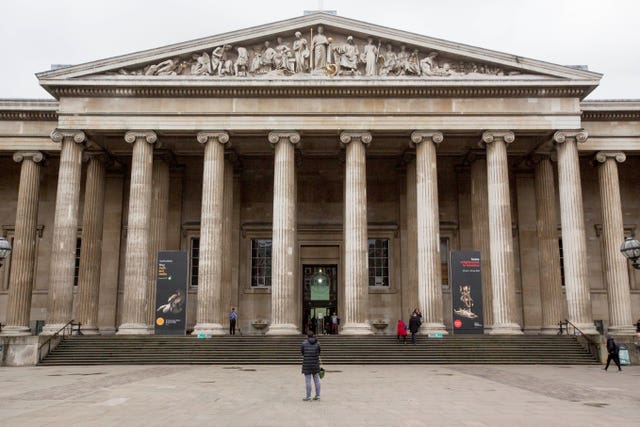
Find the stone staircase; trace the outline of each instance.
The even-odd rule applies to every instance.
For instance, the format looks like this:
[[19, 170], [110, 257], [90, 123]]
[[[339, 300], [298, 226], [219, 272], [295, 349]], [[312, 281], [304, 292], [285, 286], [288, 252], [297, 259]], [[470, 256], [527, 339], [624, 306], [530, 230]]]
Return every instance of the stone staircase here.
[[[428, 338], [420, 336], [416, 346], [410, 344], [410, 336], [406, 345], [396, 343], [395, 336], [320, 336], [323, 364], [539, 364], [572, 365], [597, 364], [598, 360], [582, 347], [574, 336], [499, 336], [479, 335], [438, 338]], [[141, 336], [74, 336], [64, 340], [42, 361], [41, 365], [164, 364], [274, 364], [297, 364], [301, 363], [300, 346], [304, 336], [275, 337], [271, 336], [241, 336], [200, 339], [191, 337]]]

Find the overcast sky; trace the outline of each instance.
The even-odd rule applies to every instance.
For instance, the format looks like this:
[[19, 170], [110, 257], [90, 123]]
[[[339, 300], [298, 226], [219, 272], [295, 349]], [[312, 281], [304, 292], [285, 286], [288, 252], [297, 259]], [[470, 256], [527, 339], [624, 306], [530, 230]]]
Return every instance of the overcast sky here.
[[588, 65], [589, 70], [605, 74], [599, 87], [587, 99], [640, 99], [640, 0], [323, 0], [122, 0], [0, 0], [0, 98], [49, 98], [48, 94], [38, 86], [34, 73], [48, 70], [51, 64], [77, 64], [208, 36], [299, 16], [307, 9], [334, 9], [342, 16], [402, 30], [564, 65]]

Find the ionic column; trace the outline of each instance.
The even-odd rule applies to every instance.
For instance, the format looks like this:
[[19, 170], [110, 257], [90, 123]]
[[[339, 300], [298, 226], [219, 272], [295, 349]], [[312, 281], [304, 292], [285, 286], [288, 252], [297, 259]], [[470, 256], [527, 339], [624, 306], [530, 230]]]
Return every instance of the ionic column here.
[[21, 164], [21, 168], [13, 245], [6, 324], [1, 331], [3, 336], [31, 335], [29, 326], [36, 253], [38, 203], [39, 199], [40, 165], [44, 159], [43, 153], [37, 152], [18, 152], [13, 155], [13, 160]]
[[169, 197], [170, 177], [169, 165], [170, 153], [166, 150], [156, 150], [154, 153], [153, 172], [153, 181], [151, 209], [151, 216], [149, 240], [149, 262], [148, 273], [147, 300], [149, 302], [147, 306], [147, 324], [150, 330], [150, 333], [154, 333], [155, 327], [154, 321], [155, 315], [157, 268], [158, 252], [167, 249]]
[[368, 245], [367, 212], [366, 175], [366, 148], [372, 141], [371, 133], [364, 131], [353, 132], [342, 132], [340, 136], [341, 143], [346, 147], [346, 156], [344, 214], [344, 234], [345, 302], [344, 307], [345, 319], [342, 334], [358, 335], [371, 334], [371, 327], [368, 322]]
[[487, 153], [487, 168], [488, 210], [493, 308], [493, 324], [490, 334], [522, 334], [520, 326], [516, 321], [515, 310], [515, 282], [512, 225], [509, 189], [509, 178], [507, 156], [507, 145], [513, 142], [516, 136], [510, 131], [485, 131], [482, 136], [482, 141], [486, 147]]
[[225, 331], [220, 321], [222, 306], [222, 260], [225, 255], [222, 251], [223, 245], [222, 225], [223, 219], [224, 169], [224, 154], [225, 146], [229, 141], [229, 134], [221, 131], [207, 132], [198, 133], [197, 138], [198, 142], [205, 145], [203, 179], [199, 263], [197, 315], [197, 321], [193, 334], [201, 333], [215, 335], [224, 335]]
[[558, 330], [558, 322], [563, 319], [563, 307], [561, 274], [557, 227], [557, 213], [553, 166], [549, 157], [536, 158], [535, 171], [536, 220], [539, 252], [540, 292], [542, 316], [541, 334], [555, 335]]
[[414, 155], [407, 158], [406, 173], [406, 201], [407, 241], [407, 251], [402, 258], [406, 258], [407, 290], [403, 289], [403, 299], [407, 300], [402, 305], [403, 309], [402, 316], [408, 316], [414, 309], [419, 307], [418, 274], [418, 262], [417, 258], [418, 250], [417, 235], [417, 200], [416, 177], [416, 160]]
[[102, 251], [102, 243], [104, 211], [106, 155], [102, 152], [88, 152], [84, 155], [88, 157], [83, 216], [81, 249], [78, 282], [78, 294], [77, 319], [81, 324], [82, 333], [92, 335], [98, 334], [98, 312]]
[[[226, 328], [229, 324], [229, 320], [227, 314], [230, 310], [232, 302], [232, 277], [233, 263], [237, 261], [236, 257], [232, 256], [233, 252], [233, 210], [234, 198], [233, 194], [234, 186], [234, 162], [226, 157], [224, 169], [223, 211], [222, 232], [223, 239], [222, 250], [222, 254], [230, 254], [223, 259], [222, 272], [222, 303], [220, 315], [220, 323]], [[235, 153], [231, 152], [230, 157], [237, 159]]]
[[268, 135], [269, 142], [275, 147], [274, 174], [273, 207], [272, 269], [271, 323], [267, 334], [278, 335], [299, 334], [299, 329], [296, 325], [296, 263], [297, 217], [296, 185], [295, 180], [295, 153], [294, 146], [300, 142], [300, 136], [296, 131], [272, 132]]
[[591, 311], [591, 305], [590, 292], [587, 273], [587, 260], [586, 243], [580, 171], [577, 144], [587, 140], [588, 134], [581, 130], [564, 130], [555, 132], [553, 137], [558, 155], [558, 171], [564, 266], [564, 274], [569, 320], [586, 334], [599, 334], [594, 326]]
[[411, 144], [416, 147], [416, 178], [417, 200], [417, 237], [418, 259], [418, 287], [419, 305], [423, 313], [423, 322], [420, 329], [422, 334], [435, 333], [447, 333], [443, 321], [442, 304], [442, 293], [440, 253], [439, 214], [437, 178], [436, 145], [444, 141], [442, 132], [426, 131], [414, 131], [411, 136]]
[[617, 163], [622, 163], [627, 159], [623, 152], [610, 152], [602, 151], [595, 154], [595, 159], [598, 164], [598, 173], [602, 215], [602, 230], [604, 267], [605, 279], [607, 284], [609, 309], [609, 332], [616, 334], [622, 334], [633, 335], [635, 331], [631, 312], [629, 279], [627, 267], [627, 260], [621, 254], [619, 250], [621, 244], [624, 240], [624, 230]]
[[130, 191], [125, 262], [124, 295], [123, 300], [122, 323], [119, 327], [118, 334], [123, 335], [140, 335], [149, 333], [147, 322], [149, 305], [156, 304], [147, 300], [148, 275], [149, 259], [149, 234], [151, 218], [153, 155], [153, 146], [157, 140], [157, 135], [152, 131], [130, 131], [125, 134], [125, 141], [133, 145]]
[[485, 333], [488, 333], [493, 324], [493, 304], [491, 264], [489, 231], [487, 173], [487, 159], [483, 156], [474, 160], [471, 165], [471, 199], [472, 209], [471, 213], [473, 226], [472, 235], [474, 249], [480, 251], [481, 255], [481, 268], [482, 294], [484, 325]]
[[82, 131], [72, 130], [61, 130], [55, 129], [50, 136], [54, 142], [61, 143], [61, 149], [53, 233], [52, 238], [53, 244], [51, 254], [49, 288], [49, 303], [46, 324], [41, 334], [52, 335], [72, 319], [73, 299], [73, 287], [77, 237], [79, 197], [81, 184], [82, 152], [85, 135]]

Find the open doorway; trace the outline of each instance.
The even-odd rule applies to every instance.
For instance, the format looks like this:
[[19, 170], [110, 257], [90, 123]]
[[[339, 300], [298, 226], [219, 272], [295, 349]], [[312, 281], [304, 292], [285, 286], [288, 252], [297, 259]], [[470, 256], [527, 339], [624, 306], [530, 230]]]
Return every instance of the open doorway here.
[[305, 333], [310, 330], [319, 335], [330, 333], [337, 333], [337, 326], [334, 328], [332, 323], [331, 316], [338, 311], [338, 272], [337, 265], [333, 264], [305, 264], [303, 267], [302, 281], [303, 287], [303, 304], [302, 329]]

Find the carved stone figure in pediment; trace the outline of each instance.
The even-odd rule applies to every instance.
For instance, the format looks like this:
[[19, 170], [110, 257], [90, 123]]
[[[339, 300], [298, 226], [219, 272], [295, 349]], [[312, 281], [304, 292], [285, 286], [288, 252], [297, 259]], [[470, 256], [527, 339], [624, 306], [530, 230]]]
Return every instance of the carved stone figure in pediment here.
[[288, 44], [283, 41], [282, 37], [277, 37], [277, 42], [278, 44], [275, 49], [276, 53], [274, 60], [275, 69], [284, 71], [293, 75], [295, 67], [295, 60], [291, 49]]
[[182, 73], [183, 66], [187, 64], [178, 57], [174, 58], [168, 59], [157, 64], [147, 66], [144, 72], [145, 75], [155, 75], [160, 76], [177, 75]]
[[270, 45], [270, 41], [265, 41], [264, 46], [265, 48], [262, 54], [261, 60], [261, 64], [264, 72], [271, 70], [275, 68], [275, 61], [276, 51]]
[[191, 66], [191, 75], [211, 75], [213, 71], [211, 67], [211, 58], [207, 52], [202, 52], [201, 56], [197, 54], [192, 55], [193, 60], [195, 61]]
[[248, 52], [246, 48], [242, 47], [236, 47], [237, 54], [237, 58], [233, 66], [234, 68], [234, 76], [247, 76], [247, 71], [249, 60]]
[[317, 27], [317, 33], [313, 37], [312, 42], [313, 56], [314, 66], [314, 70], [324, 70], [327, 64], [327, 59], [328, 47], [330, 43], [328, 39], [324, 34], [324, 30], [322, 26]]
[[428, 56], [420, 60], [420, 68], [422, 76], [448, 76], [451, 74], [449, 68], [449, 63], [442, 67], [439, 66], [436, 59], [439, 53], [435, 52], [430, 52]]
[[250, 64], [249, 68], [249, 72], [253, 74], [259, 74], [261, 68], [262, 62], [262, 52], [260, 48], [256, 47], [253, 52], [253, 57]]
[[365, 71], [366, 76], [375, 76], [377, 73], [377, 65], [379, 54], [379, 46], [375, 46], [373, 43], [373, 39], [369, 37], [367, 40], [367, 44], [363, 47], [363, 62], [366, 64]]
[[233, 64], [231, 60], [228, 56], [228, 51], [233, 47], [230, 45], [224, 45], [215, 48], [212, 52], [211, 56], [212, 70], [216, 71], [218, 76], [228, 75], [232, 75], [232, 70]]
[[394, 52], [391, 44], [388, 44], [386, 49], [383, 55], [383, 62], [382, 66], [380, 70], [380, 75], [385, 76], [396, 73], [398, 69], [398, 59], [396, 53]]
[[337, 46], [333, 49], [334, 53], [338, 55], [338, 62], [339, 68], [338, 75], [342, 75], [346, 72], [355, 75], [359, 74], [358, 69], [359, 49], [355, 44], [352, 36], [348, 36], [345, 44]]
[[302, 37], [301, 31], [300, 33], [299, 31], [294, 34], [296, 39], [293, 44], [293, 48], [295, 59], [295, 68], [294, 70], [296, 73], [307, 72], [309, 68], [307, 64], [309, 56], [308, 44], [306, 39]]

